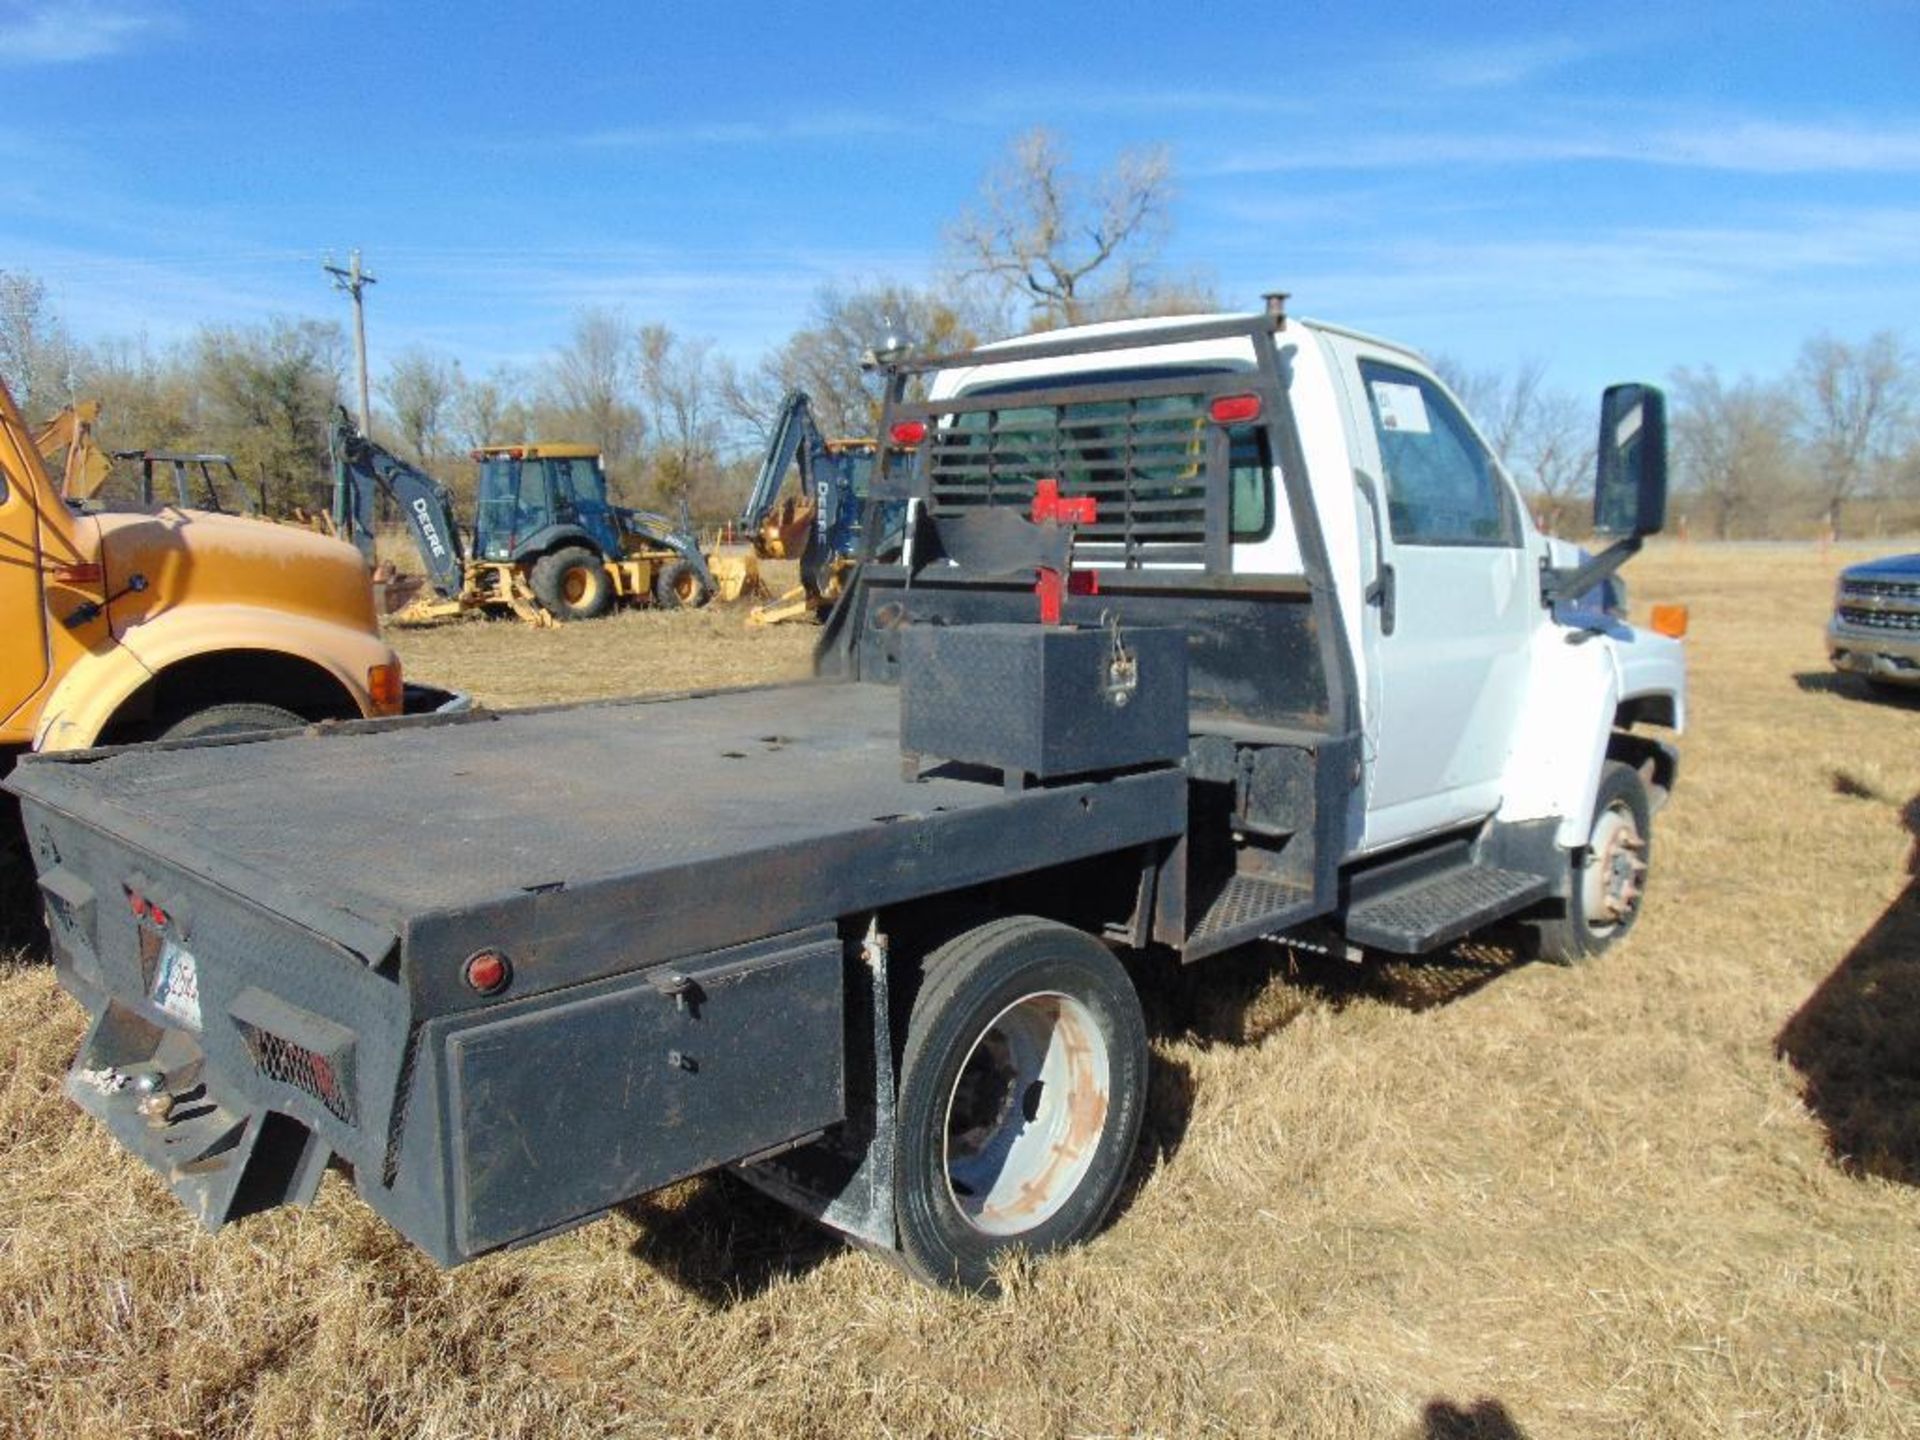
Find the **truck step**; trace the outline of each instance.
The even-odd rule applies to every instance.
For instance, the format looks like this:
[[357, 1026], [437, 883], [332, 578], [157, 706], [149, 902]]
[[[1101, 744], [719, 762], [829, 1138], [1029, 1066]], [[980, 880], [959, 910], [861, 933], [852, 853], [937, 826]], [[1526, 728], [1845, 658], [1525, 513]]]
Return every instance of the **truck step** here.
[[1185, 945], [1185, 957], [1190, 960], [1222, 951], [1286, 928], [1298, 920], [1302, 910], [1311, 906], [1312, 896], [1310, 886], [1264, 877], [1236, 873], [1208, 906]]
[[1549, 881], [1527, 872], [1470, 864], [1427, 875], [1357, 901], [1348, 910], [1344, 928], [1348, 940], [1367, 947], [1403, 954], [1424, 954], [1548, 895]]

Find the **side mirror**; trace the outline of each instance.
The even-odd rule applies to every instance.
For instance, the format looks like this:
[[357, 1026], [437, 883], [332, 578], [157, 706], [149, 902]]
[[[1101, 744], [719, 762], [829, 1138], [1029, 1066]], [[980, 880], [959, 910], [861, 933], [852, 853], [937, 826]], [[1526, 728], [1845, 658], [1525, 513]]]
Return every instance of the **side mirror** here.
[[1636, 537], [1657, 533], [1664, 527], [1667, 486], [1667, 444], [1664, 394], [1658, 388], [1637, 382], [1608, 387], [1602, 399], [1594, 504], [1594, 529], [1601, 534]]

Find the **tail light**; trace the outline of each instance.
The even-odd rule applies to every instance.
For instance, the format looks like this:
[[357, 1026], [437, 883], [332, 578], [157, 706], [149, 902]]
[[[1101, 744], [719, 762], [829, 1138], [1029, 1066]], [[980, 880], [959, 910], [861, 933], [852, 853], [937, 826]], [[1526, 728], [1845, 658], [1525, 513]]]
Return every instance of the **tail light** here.
[[924, 441], [928, 432], [927, 424], [921, 420], [906, 420], [897, 422], [890, 428], [890, 438], [893, 444], [903, 447], [915, 447]]
[[1236, 424], [1252, 422], [1260, 418], [1262, 407], [1261, 398], [1255, 394], [1243, 394], [1216, 397], [1209, 405], [1209, 414], [1213, 421], [1220, 424]]

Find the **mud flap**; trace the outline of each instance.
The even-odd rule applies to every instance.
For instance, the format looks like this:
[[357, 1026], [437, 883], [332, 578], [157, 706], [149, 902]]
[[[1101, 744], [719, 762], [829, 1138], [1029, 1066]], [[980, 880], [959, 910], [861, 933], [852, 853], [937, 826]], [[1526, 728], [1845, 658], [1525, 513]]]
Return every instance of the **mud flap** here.
[[[848, 986], [847, 1119], [816, 1141], [737, 1167], [735, 1172], [761, 1192], [863, 1246], [889, 1252], [897, 1248], [894, 1196], [896, 1084], [890, 1022], [890, 990], [885, 939], [871, 929], [859, 952], [867, 984]], [[850, 1042], [862, 1028], [871, 1034], [870, 1046]]]

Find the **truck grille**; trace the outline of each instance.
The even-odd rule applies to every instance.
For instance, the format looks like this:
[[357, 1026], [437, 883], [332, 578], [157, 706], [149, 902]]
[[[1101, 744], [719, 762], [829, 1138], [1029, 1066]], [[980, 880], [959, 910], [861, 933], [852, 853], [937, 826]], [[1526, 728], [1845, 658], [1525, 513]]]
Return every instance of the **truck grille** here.
[[1840, 618], [1846, 624], [1866, 629], [1907, 633], [1920, 631], [1920, 611], [1887, 611], [1843, 605], [1839, 611]]
[[1920, 581], [1887, 581], [1863, 579], [1849, 579], [1842, 582], [1842, 597], [1855, 597], [1902, 600], [1920, 604]]
[[257, 1069], [267, 1078], [302, 1090], [344, 1123], [355, 1124], [353, 1056], [351, 1044], [331, 1054], [318, 1053], [255, 1024], [239, 1022], [239, 1030]]

